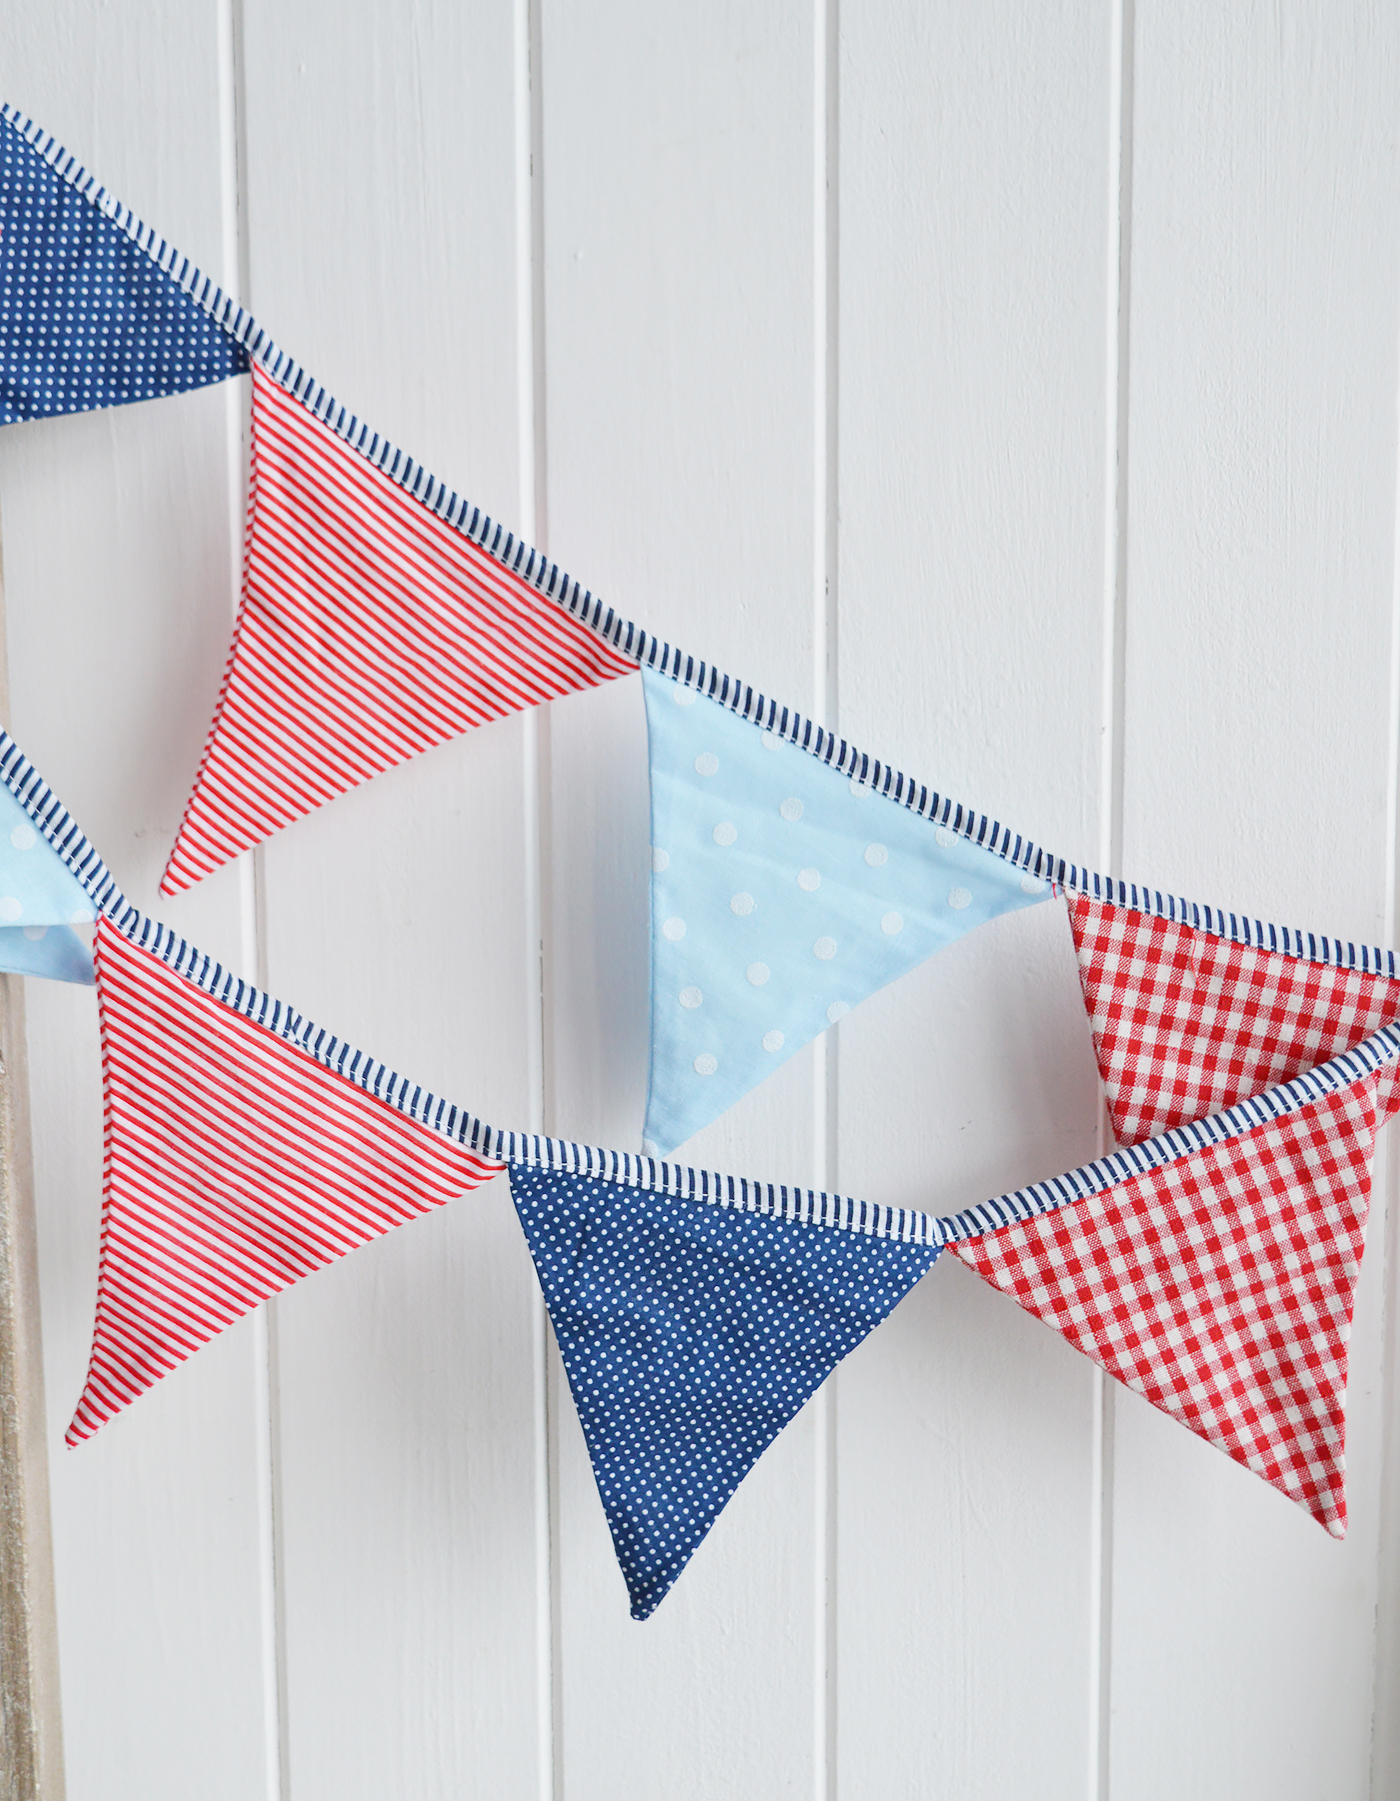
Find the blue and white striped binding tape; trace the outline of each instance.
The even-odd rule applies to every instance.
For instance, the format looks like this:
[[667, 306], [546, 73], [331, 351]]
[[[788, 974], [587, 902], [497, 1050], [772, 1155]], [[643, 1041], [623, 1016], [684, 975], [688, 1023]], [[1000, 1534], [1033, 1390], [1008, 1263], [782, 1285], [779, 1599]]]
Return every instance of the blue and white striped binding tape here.
[[1273, 1122], [1380, 1069], [1400, 1056], [1400, 1026], [1382, 1027], [1354, 1049], [1225, 1111], [1105, 1156], [1068, 1173], [991, 1199], [948, 1217], [675, 1164], [643, 1156], [495, 1128], [388, 1067], [231, 972], [129, 903], [94, 848], [9, 735], [0, 730], [0, 776], [93, 900], [129, 938], [216, 1000], [304, 1051], [320, 1064], [432, 1131], [496, 1161], [595, 1177], [612, 1183], [785, 1220], [943, 1248], [1064, 1207]]
[[1069, 891], [1182, 924], [1237, 943], [1314, 962], [1394, 977], [1396, 953], [1277, 926], [1097, 874], [1058, 858], [1000, 824], [921, 784], [801, 715], [624, 619], [548, 559], [499, 525], [346, 409], [276, 344], [236, 302], [98, 183], [46, 132], [11, 105], [2, 105], [0, 115], [76, 190], [131, 239], [240, 346], [349, 446], [519, 578], [559, 604], [625, 656], [692, 689], [810, 754], [845, 776], [1003, 858], [1014, 867]]
[[1387, 1065], [1400, 1055], [1400, 1027], [1386, 1027], [1333, 1060], [1222, 1112], [1109, 1155], [1058, 1177], [999, 1196], [948, 1217], [684, 1166], [628, 1153], [494, 1128], [403, 1076], [234, 975], [165, 927], [129, 907], [118, 923], [128, 937], [221, 1003], [294, 1045], [337, 1074], [431, 1130], [494, 1161], [596, 1177], [607, 1182], [808, 1225], [849, 1230], [884, 1239], [941, 1247], [980, 1236], [1089, 1198], [1126, 1181], [1273, 1123]]

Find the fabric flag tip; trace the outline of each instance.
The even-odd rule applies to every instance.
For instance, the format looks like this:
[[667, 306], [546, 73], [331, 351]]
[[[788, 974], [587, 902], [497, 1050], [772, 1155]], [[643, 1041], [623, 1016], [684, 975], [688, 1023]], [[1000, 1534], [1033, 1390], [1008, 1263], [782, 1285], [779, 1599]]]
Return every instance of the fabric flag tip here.
[[636, 1621], [652, 1615], [752, 1466], [841, 1360], [881, 1321], [935, 1261], [938, 1248], [637, 1189], [596, 1177], [512, 1164], [511, 1188], [549, 1310]]

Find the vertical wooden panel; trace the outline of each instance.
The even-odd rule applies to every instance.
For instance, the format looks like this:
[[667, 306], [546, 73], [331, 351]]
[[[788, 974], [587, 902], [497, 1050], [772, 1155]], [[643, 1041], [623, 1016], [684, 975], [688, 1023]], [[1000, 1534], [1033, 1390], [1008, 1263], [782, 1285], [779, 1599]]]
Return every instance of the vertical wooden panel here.
[[[1124, 794], [1124, 869], [1136, 878], [1253, 914], [1372, 943], [1388, 931], [1397, 285], [1397, 168], [1393, 125], [1400, 73], [1400, 22], [1386, 9], [1220, 9], [1143, 0], [1137, 6]], [[1351, 1536], [1340, 1547], [1284, 1498], [1133, 1397], [1120, 1394], [1116, 1428], [1112, 1766], [1114, 1792], [1149, 1797], [1361, 1795], [1367, 1792], [1378, 1528], [1381, 1235], [1377, 1221], [1363, 1275], [1351, 1352], [1348, 1448]]]
[[[839, 693], [842, 734], [1079, 861], [1097, 860], [1102, 718], [1109, 313], [1112, 41], [1110, 8], [890, 4], [842, 9], [840, 82]], [[838, 1375], [836, 1404], [837, 1770], [842, 1801], [919, 1793], [1072, 1797], [1087, 1793], [1093, 1756], [1096, 1381], [1088, 1363], [948, 1259]], [[838, 1184], [879, 1199], [945, 1210], [1070, 1166], [1094, 1151], [1099, 1106], [1064, 910], [1055, 902], [985, 927], [860, 1007], [839, 1027]]]
[[[564, 5], [543, 6], [545, 290], [549, 552], [628, 615], [805, 709], [812, 699], [812, 48], [808, 6]], [[814, 1433], [807, 1415], [785, 1433], [742, 1487], [659, 1614], [642, 1626], [632, 1624], [570, 1400], [560, 1406], [562, 1741], [569, 1797], [807, 1794], [814, 1770]], [[646, 741], [638, 681], [552, 708], [552, 1130], [636, 1148], [641, 1132], [646, 1072], [647, 854]], [[813, 1172], [813, 1058], [801, 1055], [685, 1149], [694, 1159], [808, 1180]]]
[[[277, 1303], [287, 1762], [293, 1795], [531, 1795], [540, 1782], [534, 1449], [535, 1282], [503, 1183], [375, 1244]], [[516, 89], [510, 9], [410, 4], [345, 20], [342, 7], [316, 0], [274, 6], [252, 0], [244, 14], [251, 307], [337, 396], [459, 489], [513, 524], [518, 514], [517, 366], [516, 209]], [[526, 881], [534, 829], [523, 720], [506, 720], [411, 762], [287, 831], [263, 852], [268, 985], [405, 1072], [504, 1125], [526, 1124], [535, 1085], [530, 1017], [538, 1008], [538, 933]]]
[[48, 1425], [43, 1385], [43, 1359], [23, 982], [10, 974], [0, 993], [0, 1290], [0, 1578], [0, 1766], [10, 1801], [61, 1801], [64, 1788], [61, 1703], [47, 1454]]
[[[254, 1322], [244, 1322], [76, 1452], [60, 1442], [85, 1370], [92, 1325], [100, 1204], [102, 1119], [93, 994], [36, 981], [27, 994], [59, 1630], [69, 1801], [125, 1796], [238, 1798], [267, 1795], [269, 1764], [264, 1612], [265, 1514], [259, 1468], [265, 1417]], [[229, 427], [244, 384], [94, 415], [14, 427], [0, 434], [0, 491], [6, 564], [13, 731], [97, 841], [128, 893], [148, 908], [203, 737], [232, 619]], [[0, 62], [9, 98], [32, 113], [129, 204], [223, 280], [230, 143], [219, 129], [227, 75], [226, 22], [216, 5], [139, 4], [115, 12], [76, 3], [7, 11], [0, 21]], [[238, 876], [232, 871], [158, 913], [218, 956], [238, 962], [242, 933]]]

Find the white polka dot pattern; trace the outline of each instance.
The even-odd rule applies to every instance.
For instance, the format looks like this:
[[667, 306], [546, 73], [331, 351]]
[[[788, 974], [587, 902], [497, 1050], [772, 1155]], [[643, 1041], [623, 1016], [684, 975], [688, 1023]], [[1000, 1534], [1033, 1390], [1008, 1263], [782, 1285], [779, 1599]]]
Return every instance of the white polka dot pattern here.
[[885, 1317], [934, 1262], [937, 1249], [716, 1207], [581, 1175], [514, 1165], [510, 1171], [512, 1191], [546, 1299], [636, 1620], [652, 1614], [748, 1471], [841, 1360]]
[[[645, 1132], [665, 1156], [865, 997], [989, 917], [1049, 897], [1049, 886], [1023, 887], [1023, 870], [844, 775], [702, 694], [683, 710], [674, 705], [676, 682], [643, 667], [651, 759], [652, 843], [667, 848], [652, 877], [653, 977], [651, 1081]], [[691, 987], [704, 994], [704, 1008], [677, 1006], [676, 995]]]
[[126, 232], [64, 178], [9, 120], [0, 120], [0, 423], [83, 411], [177, 393], [225, 379], [248, 368], [246, 352]]

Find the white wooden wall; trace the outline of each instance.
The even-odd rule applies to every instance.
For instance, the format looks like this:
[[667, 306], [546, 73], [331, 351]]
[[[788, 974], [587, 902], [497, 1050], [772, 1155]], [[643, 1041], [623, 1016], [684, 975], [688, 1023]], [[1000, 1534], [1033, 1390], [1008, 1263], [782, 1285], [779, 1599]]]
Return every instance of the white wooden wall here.
[[[1068, 855], [1213, 903], [1367, 942], [1395, 942], [1397, 784], [1396, 410], [1400, 295], [1400, 9], [1350, 0], [710, 0], [12, 0], [0, 13], [0, 88], [243, 301], [334, 393], [636, 618]], [[31, 982], [28, 1003], [69, 1801], [891, 1801], [1383, 1801], [1400, 1793], [1400, 1433], [1380, 1170], [1349, 1392], [1352, 1532], [1345, 1546], [946, 1259], [762, 1459], [655, 1620], [634, 1626], [504, 1182], [364, 1250], [229, 1332], [77, 1452], [60, 1444], [88, 1356], [100, 1206], [100, 1080], [92, 994]], [[646, 1075], [646, 780], [636, 680], [492, 726], [355, 792], [173, 904], [155, 893], [212, 709], [236, 598], [247, 383], [0, 434], [0, 496], [14, 730], [141, 904], [318, 1019], [495, 1121], [635, 1147]], [[944, 1211], [1093, 1155], [1102, 1113], [1063, 915], [1049, 907], [990, 926], [871, 1001], [694, 1142], [696, 1159]]]

